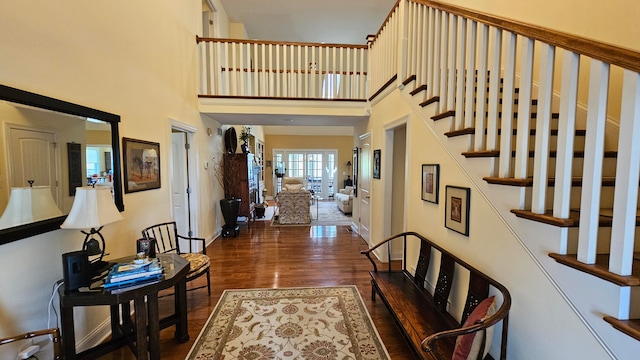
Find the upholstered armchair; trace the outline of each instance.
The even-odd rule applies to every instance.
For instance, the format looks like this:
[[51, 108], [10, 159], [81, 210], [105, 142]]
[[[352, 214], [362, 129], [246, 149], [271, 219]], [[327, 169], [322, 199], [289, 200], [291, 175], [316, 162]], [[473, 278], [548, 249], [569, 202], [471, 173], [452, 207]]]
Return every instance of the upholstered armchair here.
[[310, 224], [311, 220], [310, 207], [311, 193], [303, 188], [303, 179], [297, 178], [284, 178], [282, 191], [277, 194], [276, 200], [278, 208], [278, 224]]

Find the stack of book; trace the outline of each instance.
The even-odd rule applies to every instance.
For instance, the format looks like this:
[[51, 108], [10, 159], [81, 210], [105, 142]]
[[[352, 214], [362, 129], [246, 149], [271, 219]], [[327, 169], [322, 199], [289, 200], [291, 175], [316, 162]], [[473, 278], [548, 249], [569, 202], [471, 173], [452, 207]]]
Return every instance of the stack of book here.
[[114, 265], [106, 277], [104, 285], [105, 289], [116, 289], [155, 281], [162, 277], [163, 271], [161, 263], [158, 259], [154, 259], [154, 260], [144, 264], [122, 263]]

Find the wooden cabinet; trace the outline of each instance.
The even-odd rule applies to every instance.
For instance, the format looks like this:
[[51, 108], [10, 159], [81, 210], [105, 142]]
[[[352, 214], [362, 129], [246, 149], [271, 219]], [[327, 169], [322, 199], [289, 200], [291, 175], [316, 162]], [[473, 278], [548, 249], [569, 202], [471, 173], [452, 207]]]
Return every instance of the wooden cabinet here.
[[255, 205], [258, 200], [258, 175], [254, 161], [254, 155], [250, 153], [238, 153], [234, 154], [224, 154], [224, 184], [225, 198], [241, 198], [239, 216], [247, 217], [249, 225], [252, 218], [255, 222]]

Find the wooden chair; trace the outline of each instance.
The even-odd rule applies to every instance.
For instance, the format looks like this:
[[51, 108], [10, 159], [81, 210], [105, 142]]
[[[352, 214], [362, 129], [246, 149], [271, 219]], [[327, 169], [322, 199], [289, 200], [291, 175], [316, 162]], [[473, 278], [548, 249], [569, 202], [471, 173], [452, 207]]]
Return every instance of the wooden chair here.
[[[156, 239], [156, 250], [160, 253], [176, 253], [190, 262], [190, 270], [185, 281], [188, 282], [206, 274], [207, 283], [206, 287], [209, 295], [211, 294], [210, 279], [209, 268], [210, 270], [210, 259], [206, 254], [206, 246], [204, 238], [192, 237], [186, 237], [178, 234], [177, 230], [176, 221], [157, 224], [149, 227], [141, 231], [144, 239]], [[192, 241], [201, 242], [202, 252], [192, 252]], [[188, 243], [188, 251], [182, 250], [180, 240], [186, 240]], [[204, 288], [206, 286], [200, 286], [188, 290]]]
[[59, 360], [63, 359], [63, 353], [60, 332], [58, 328], [50, 328], [50, 329], [34, 331], [21, 334], [16, 336], [0, 339], [0, 345], [8, 344], [16, 341], [28, 339], [41, 336], [49, 335], [52, 337], [54, 356], [54, 360]]

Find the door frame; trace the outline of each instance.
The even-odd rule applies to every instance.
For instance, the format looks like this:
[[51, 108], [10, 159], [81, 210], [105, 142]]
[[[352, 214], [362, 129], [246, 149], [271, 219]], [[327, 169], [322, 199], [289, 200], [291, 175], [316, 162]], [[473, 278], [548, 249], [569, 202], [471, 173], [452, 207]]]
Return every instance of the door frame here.
[[[405, 146], [404, 181], [401, 185], [393, 181], [394, 168], [393, 164], [394, 160], [394, 140], [395, 130], [405, 126], [407, 135], [411, 133], [410, 124], [410, 115], [407, 114], [384, 125], [383, 153], [382, 166], [381, 171], [384, 191], [383, 200], [384, 206], [382, 206], [383, 212], [383, 239], [391, 236], [393, 209], [393, 190], [394, 186], [402, 186], [406, 189], [409, 189], [410, 185], [409, 179], [410, 175], [409, 167], [410, 161], [409, 142], [409, 135], [405, 139]], [[402, 217], [403, 221], [403, 231], [407, 231], [408, 225], [407, 213], [408, 214], [409, 195], [406, 190], [402, 199], [394, 199], [402, 201], [403, 209]], [[393, 248], [392, 253], [392, 259], [397, 260], [402, 259], [402, 251], [397, 251]]]
[[[185, 133], [188, 144], [190, 145], [186, 152], [187, 156], [188, 186], [191, 190], [188, 202], [188, 206], [189, 216], [186, 217], [190, 220], [189, 227], [195, 236], [199, 235], [200, 212], [198, 211], [200, 207], [199, 194], [199, 189], [197, 185], [197, 179], [199, 179], [198, 166], [198, 158], [195, 141], [197, 128], [185, 123], [170, 118], [169, 139], [168, 143], [172, 145], [172, 131], [177, 130]], [[169, 199], [172, 219], [176, 219], [173, 210], [173, 200], [171, 195], [173, 191], [171, 182], [169, 182]], [[174, 160], [171, 151], [168, 151], [169, 165], [169, 171], [171, 175], [174, 170]], [[203, 250], [201, 249], [194, 249], [195, 250]]]
[[[371, 205], [372, 175], [372, 163], [371, 165], [373, 148], [372, 143], [372, 132], [367, 132], [358, 136], [358, 146], [359, 150], [358, 159], [358, 183], [357, 187], [358, 195], [357, 200], [358, 198], [358, 232], [368, 245], [371, 247]], [[365, 195], [361, 193], [363, 188], [362, 181], [365, 178], [369, 180], [368, 193], [369, 191], [367, 202], [369, 207], [367, 221], [368, 227], [366, 232], [363, 232], [362, 218], [362, 204], [365, 199]], [[365, 160], [362, 155], [363, 143], [369, 142], [369, 148], [370, 154], [367, 160], [370, 164], [365, 164]]]

